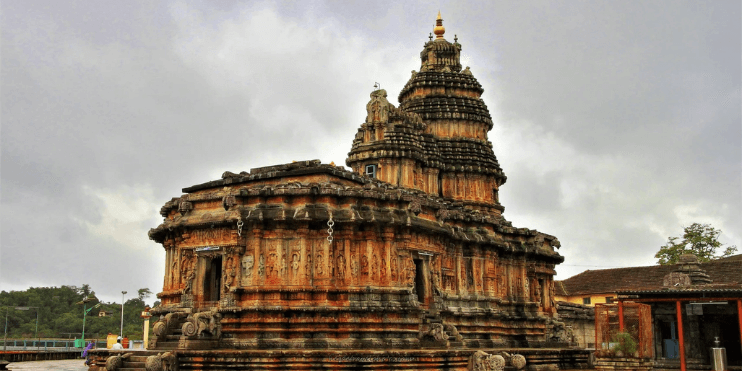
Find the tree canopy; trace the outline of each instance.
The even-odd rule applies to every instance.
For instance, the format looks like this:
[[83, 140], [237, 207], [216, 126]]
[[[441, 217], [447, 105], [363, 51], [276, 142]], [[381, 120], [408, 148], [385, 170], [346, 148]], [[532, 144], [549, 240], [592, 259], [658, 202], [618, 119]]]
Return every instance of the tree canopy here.
[[[79, 338], [82, 331], [83, 311], [101, 303], [101, 305], [87, 313], [85, 324], [85, 335], [87, 339], [104, 338], [109, 333], [118, 334], [121, 326], [121, 303], [98, 302], [97, 298], [78, 305], [85, 297], [94, 297], [94, 292], [87, 283], [81, 286], [43, 287], [30, 288], [24, 291], [0, 291], [0, 313], [4, 316], [8, 313], [8, 338], [34, 338], [36, 334], [36, 319], [38, 310], [38, 337], [43, 338]], [[148, 288], [138, 290], [138, 297], [127, 300], [124, 305], [124, 334], [132, 339], [141, 339], [143, 334], [143, 321], [140, 316], [146, 305], [144, 301], [151, 293]], [[106, 316], [99, 317], [101, 311], [106, 311]]]
[[[684, 233], [682, 237], [668, 237], [667, 244], [662, 246], [655, 256], [658, 260], [658, 264], [663, 265], [673, 264], [677, 263], [681, 255], [686, 254], [692, 254], [698, 257], [700, 262], [708, 262], [723, 257], [731, 256], [738, 250], [735, 245], [724, 247], [718, 238], [722, 231], [715, 228], [709, 224], [692, 223], [694, 224], [684, 228]], [[717, 255], [717, 252], [723, 248], [721, 255]]]

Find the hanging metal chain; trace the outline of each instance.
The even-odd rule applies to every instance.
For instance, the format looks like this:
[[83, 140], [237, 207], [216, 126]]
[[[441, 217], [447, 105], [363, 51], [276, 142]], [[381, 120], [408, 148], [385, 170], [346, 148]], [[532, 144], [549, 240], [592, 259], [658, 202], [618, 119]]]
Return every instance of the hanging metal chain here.
[[243, 219], [239, 219], [237, 223], [238, 232], [238, 236], [242, 237], [241, 236], [242, 230], [244, 223], [242, 220]]
[[327, 239], [329, 243], [332, 243], [334, 238], [333, 235], [334, 229], [333, 231], [334, 222], [332, 218], [332, 216], [330, 213], [330, 217], [327, 223], [328, 227], [327, 232], [328, 232], [328, 236]]

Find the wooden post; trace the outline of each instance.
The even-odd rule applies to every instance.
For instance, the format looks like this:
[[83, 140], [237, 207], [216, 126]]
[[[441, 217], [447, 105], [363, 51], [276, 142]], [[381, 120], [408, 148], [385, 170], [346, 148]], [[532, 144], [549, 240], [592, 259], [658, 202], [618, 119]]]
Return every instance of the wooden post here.
[[618, 306], [619, 328], [619, 331], [622, 332], [624, 331], [624, 322], [623, 305], [623, 301], [619, 299]]
[[595, 336], [595, 342], [594, 346], [595, 350], [602, 349], [601, 344], [598, 343], [598, 338], [599, 331], [597, 330], [601, 327], [599, 327], [599, 314], [600, 316], [599, 310], [599, 306], [596, 305], [594, 310], [595, 310], [594, 320], [595, 322], [594, 332]]
[[740, 330], [740, 340], [742, 344], [742, 299], [737, 299], [738, 318], [738, 322]]
[[686, 366], [686, 362], [684, 344], [684, 338], [682, 320], [682, 308], [681, 303], [678, 299], [676, 302], [676, 307], [678, 326], [679, 350], [680, 359], [681, 371], [687, 371]]

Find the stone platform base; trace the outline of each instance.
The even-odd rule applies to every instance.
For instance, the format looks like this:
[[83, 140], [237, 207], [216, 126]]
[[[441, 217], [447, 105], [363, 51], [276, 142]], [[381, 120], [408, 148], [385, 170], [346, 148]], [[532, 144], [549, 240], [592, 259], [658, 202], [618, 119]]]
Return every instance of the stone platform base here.
[[595, 370], [603, 370], [607, 371], [620, 370], [643, 371], [652, 371], [654, 364], [652, 360], [628, 358], [596, 358], [594, 364]]
[[[392, 370], [399, 371], [440, 370], [450, 370], [463, 371], [467, 370], [469, 359], [477, 349], [431, 349], [387, 351], [373, 350], [175, 350], [135, 351], [125, 359], [119, 370], [124, 371], [145, 370], [146, 357], [170, 353], [169, 359], [162, 363], [170, 366], [158, 370], [176, 370], [180, 371], [201, 370], [347, 370]], [[590, 352], [586, 350], [566, 349], [480, 349], [488, 353], [505, 352], [524, 355], [527, 362], [526, 369], [542, 371], [550, 370], [587, 368]], [[105, 371], [107, 357], [123, 354], [119, 351], [95, 350], [90, 352], [91, 362], [90, 371]]]

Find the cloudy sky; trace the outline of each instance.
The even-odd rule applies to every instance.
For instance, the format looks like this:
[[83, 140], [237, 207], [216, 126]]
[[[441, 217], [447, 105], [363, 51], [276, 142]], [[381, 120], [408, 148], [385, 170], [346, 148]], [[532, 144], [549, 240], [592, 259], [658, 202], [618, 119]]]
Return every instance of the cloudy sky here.
[[587, 269], [654, 264], [657, 248], [692, 222], [710, 223], [723, 231], [722, 242], [742, 246], [741, 21], [740, 1], [563, 1], [443, 2], [315, 1], [274, 2], [220, 1], [6, 1], [1, 3], [0, 95], [1, 181], [0, 290], [22, 290], [30, 287], [90, 284], [104, 301], [121, 301], [120, 291], [162, 290], [165, 251], [147, 238], [147, 230], [160, 224], [159, 208], [184, 187], [219, 178], [221, 173], [306, 159], [343, 164], [376, 81], [388, 91], [392, 104], [412, 71], [420, 68], [419, 54], [440, 8], [449, 41], [456, 33], [463, 48], [462, 61], [482, 83], [495, 126], [489, 135], [508, 180], [500, 192], [506, 218], [517, 225], [559, 236], [566, 262], [557, 268], [560, 280]]

